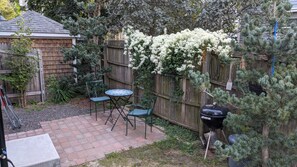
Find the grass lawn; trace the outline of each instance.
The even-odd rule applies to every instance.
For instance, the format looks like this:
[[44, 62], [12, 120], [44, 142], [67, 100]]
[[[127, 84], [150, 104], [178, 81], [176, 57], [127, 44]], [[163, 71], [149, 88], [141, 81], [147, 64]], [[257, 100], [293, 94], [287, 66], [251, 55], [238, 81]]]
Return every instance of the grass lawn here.
[[81, 165], [78, 167], [96, 167], [100, 166], [105, 167], [135, 167], [139, 166], [148, 167], [162, 166], [167, 167], [222, 167], [228, 166], [226, 160], [218, 160], [213, 153], [209, 152], [205, 161], [204, 158], [204, 150], [198, 137], [196, 133], [182, 127], [170, 124], [166, 121], [158, 119], [156, 122], [156, 124], [164, 128], [167, 138], [168, 139], [138, 148], [131, 148], [128, 150], [117, 153], [113, 153], [106, 155], [106, 158]]

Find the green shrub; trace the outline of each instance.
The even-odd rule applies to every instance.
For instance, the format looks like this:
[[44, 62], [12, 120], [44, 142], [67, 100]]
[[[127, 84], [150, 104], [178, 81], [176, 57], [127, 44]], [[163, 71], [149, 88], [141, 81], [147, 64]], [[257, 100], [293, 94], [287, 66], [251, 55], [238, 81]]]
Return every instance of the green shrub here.
[[47, 84], [49, 96], [51, 101], [55, 103], [60, 103], [67, 102], [76, 95], [76, 85], [74, 79], [71, 77], [65, 77], [57, 78], [53, 76], [52, 75], [49, 79]]

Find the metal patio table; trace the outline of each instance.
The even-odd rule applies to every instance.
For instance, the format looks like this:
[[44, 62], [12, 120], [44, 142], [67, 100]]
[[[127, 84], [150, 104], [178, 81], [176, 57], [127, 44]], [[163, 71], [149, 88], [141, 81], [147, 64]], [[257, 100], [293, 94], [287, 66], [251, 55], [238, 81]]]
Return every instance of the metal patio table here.
[[112, 116], [113, 110], [117, 110], [119, 113], [118, 117], [116, 119], [114, 123], [113, 121], [113, 127], [112, 125], [111, 131], [112, 131], [116, 124], [120, 116], [121, 117], [125, 120], [123, 121], [129, 121], [132, 127], [133, 126], [130, 120], [126, 119], [127, 117], [124, 111], [125, 104], [126, 105], [129, 101], [129, 100], [133, 93], [134, 92], [128, 89], [110, 89], [106, 91], [105, 94], [110, 97], [112, 106], [113, 104], [113, 108], [112, 108], [110, 113], [105, 123], [105, 126], [110, 118], [111, 120], [112, 118]]

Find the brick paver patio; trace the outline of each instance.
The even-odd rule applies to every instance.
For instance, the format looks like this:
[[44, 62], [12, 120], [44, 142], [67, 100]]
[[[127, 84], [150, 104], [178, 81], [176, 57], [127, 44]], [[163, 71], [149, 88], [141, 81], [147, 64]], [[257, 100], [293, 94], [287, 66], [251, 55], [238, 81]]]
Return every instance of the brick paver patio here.
[[10, 140], [32, 136], [47, 133], [49, 134], [58, 153], [61, 159], [61, 166], [64, 167], [72, 166], [82, 164], [89, 161], [104, 158], [106, 154], [117, 151], [125, 150], [133, 147], [137, 147], [152, 143], [160, 140], [165, 139], [165, 135], [157, 128], [153, 127], [153, 132], [151, 133], [148, 125], [147, 139], [144, 139], [144, 123], [138, 121], [136, 130], [133, 130], [133, 127], [129, 126], [129, 132], [128, 136], [125, 136], [125, 124], [124, 120], [120, 118], [113, 131], [110, 131], [111, 127], [111, 123], [109, 121], [106, 126], [104, 124], [108, 114], [108, 112], [105, 113], [98, 113], [98, 119], [96, 122], [94, 114], [91, 116], [87, 114], [87, 115], [76, 116], [62, 119], [45, 122], [41, 123], [42, 128], [35, 130], [6, 135], [6, 140]]

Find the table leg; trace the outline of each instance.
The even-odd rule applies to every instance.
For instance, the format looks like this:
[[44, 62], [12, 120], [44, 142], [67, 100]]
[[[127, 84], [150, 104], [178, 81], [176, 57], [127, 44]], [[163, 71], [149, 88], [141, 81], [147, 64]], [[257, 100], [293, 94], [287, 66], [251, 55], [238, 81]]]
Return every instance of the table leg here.
[[113, 108], [112, 108], [108, 117], [106, 120], [105, 125], [106, 125], [109, 119], [113, 117], [112, 116]]
[[113, 125], [111, 129], [111, 131], [112, 131], [116, 124], [118, 120], [121, 115], [118, 115], [118, 116]]
[[125, 113], [124, 112], [123, 106], [122, 108], [118, 103], [118, 101], [123, 100], [125, 99], [117, 98], [119, 99], [111, 99], [111, 103], [113, 104], [113, 108], [105, 123], [106, 126], [108, 120], [110, 119], [112, 115], [112, 112], [115, 108], [119, 113], [119, 115], [116, 120], [113, 124], [111, 131], [112, 131], [118, 120], [120, 116], [125, 120], [123, 121], [128, 121], [131, 125], [133, 128], [133, 124], [130, 121], [130, 120], [125, 117], [127, 117]]

